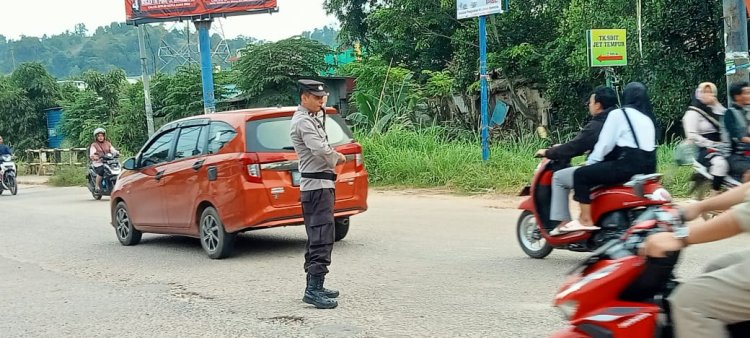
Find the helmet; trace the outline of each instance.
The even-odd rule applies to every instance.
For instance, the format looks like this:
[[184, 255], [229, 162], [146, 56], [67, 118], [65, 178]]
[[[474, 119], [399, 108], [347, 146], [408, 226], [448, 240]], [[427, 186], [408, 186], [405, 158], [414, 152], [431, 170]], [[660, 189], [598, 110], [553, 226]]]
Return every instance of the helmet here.
[[94, 137], [95, 137], [99, 134], [101, 133], [106, 135], [106, 130], [103, 128], [96, 128], [93, 133]]

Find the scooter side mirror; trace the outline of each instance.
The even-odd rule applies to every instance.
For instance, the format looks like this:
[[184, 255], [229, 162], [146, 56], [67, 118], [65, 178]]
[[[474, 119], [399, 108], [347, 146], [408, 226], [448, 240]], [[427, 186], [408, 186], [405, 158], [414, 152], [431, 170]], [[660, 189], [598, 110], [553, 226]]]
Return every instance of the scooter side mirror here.
[[126, 170], [136, 170], [137, 168], [136, 162], [135, 158], [129, 158], [123, 163], [122, 168]]

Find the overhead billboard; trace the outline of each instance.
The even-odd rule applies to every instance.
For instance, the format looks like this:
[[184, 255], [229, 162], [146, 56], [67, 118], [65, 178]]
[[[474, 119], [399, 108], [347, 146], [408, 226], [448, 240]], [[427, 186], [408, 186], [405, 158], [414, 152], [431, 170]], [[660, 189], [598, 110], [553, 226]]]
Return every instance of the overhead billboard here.
[[155, 22], [202, 19], [240, 15], [252, 14], [260, 12], [273, 12], [277, 11], [277, 0], [125, 0], [126, 10], [126, 18], [128, 24], [138, 24]]

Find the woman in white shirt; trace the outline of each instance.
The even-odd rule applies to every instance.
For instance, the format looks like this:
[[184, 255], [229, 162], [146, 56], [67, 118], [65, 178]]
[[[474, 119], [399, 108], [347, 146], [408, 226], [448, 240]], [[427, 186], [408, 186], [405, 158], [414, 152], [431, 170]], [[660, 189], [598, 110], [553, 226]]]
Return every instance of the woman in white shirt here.
[[646, 88], [642, 83], [632, 82], [625, 86], [622, 99], [623, 107], [610, 112], [603, 126], [597, 142], [585, 165], [577, 170], [574, 175], [574, 199], [580, 203], [581, 214], [577, 221], [573, 221], [561, 227], [560, 231], [565, 232], [600, 229], [593, 222], [591, 215], [591, 189], [599, 185], [614, 185], [626, 182], [638, 174], [650, 174], [656, 172], [656, 145], [655, 120]]

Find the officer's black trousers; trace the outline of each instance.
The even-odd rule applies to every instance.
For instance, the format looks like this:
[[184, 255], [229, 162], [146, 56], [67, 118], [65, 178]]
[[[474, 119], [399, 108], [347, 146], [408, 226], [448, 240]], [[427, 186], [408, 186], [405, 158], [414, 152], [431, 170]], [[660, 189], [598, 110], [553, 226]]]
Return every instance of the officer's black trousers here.
[[328, 267], [331, 262], [331, 254], [335, 237], [334, 212], [335, 193], [334, 189], [318, 189], [320, 190], [302, 191], [300, 198], [302, 206], [305, 226], [308, 236], [306, 247], [304, 269], [308, 274], [315, 276], [323, 276], [328, 273]]

